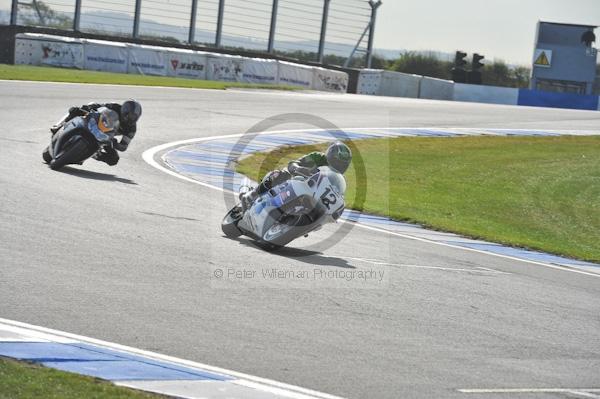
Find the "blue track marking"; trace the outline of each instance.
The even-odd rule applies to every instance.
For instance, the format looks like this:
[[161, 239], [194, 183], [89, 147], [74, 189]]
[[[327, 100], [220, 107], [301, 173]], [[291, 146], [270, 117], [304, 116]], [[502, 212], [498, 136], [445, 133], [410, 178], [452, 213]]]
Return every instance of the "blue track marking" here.
[[132, 380], [212, 380], [222, 381], [226, 379], [213, 378], [197, 373], [189, 373], [140, 362], [123, 360], [121, 361], [90, 361], [42, 362], [44, 366], [55, 368], [61, 370], [113, 381]]
[[236, 173], [229, 169], [214, 167], [189, 164], [174, 162], [169, 162], [170, 166], [171, 165], [179, 171], [188, 174], [210, 175], [217, 176], [232, 176]]
[[41, 362], [50, 361], [111, 361], [120, 360], [118, 357], [100, 352], [92, 351], [66, 344], [46, 342], [0, 342], [0, 355], [3, 356], [24, 360]]
[[133, 354], [111, 350], [99, 346], [82, 343], [24, 342], [0, 342], [0, 356], [36, 362], [46, 366], [62, 370], [114, 381], [123, 380], [204, 380], [223, 381], [232, 380], [232, 377], [161, 361]]
[[315, 139], [305, 138], [301, 138], [295, 137], [293, 138], [285, 136], [269, 135], [259, 135], [253, 140], [259, 142], [265, 142], [271, 144], [275, 143], [285, 145], [298, 145], [313, 144], [319, 141]]

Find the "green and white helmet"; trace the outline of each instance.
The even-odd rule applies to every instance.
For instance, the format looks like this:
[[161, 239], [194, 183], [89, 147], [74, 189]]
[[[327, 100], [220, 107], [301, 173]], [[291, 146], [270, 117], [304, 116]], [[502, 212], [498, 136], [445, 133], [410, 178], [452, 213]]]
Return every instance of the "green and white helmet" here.
[[349, 147], [345, 144], [339, 141], [336, 141], [328, 147], [326, 154], [327, 161], [329, 166], [337, 171], [342, 174], [346, 172], [352, 160], [352, 153]]

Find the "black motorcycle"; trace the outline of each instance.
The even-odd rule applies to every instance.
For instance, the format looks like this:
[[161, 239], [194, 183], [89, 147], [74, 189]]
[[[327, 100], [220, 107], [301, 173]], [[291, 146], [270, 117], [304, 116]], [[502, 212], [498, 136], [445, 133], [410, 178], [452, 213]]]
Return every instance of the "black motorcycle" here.
[[42, 152], [43, 159], [53, 170], [57, 170], [69, 164], [80, 164], [87, 159], [102, 151], [104, 148], [112, 146], [113, 139], [118, 128], [119, 118], [116, 112], [107, 108], [101, 108], [96, 111], [87, 113], [82, 116], [78, 116], [68, 121], [57, 131], [52, 136], [50, 145]]

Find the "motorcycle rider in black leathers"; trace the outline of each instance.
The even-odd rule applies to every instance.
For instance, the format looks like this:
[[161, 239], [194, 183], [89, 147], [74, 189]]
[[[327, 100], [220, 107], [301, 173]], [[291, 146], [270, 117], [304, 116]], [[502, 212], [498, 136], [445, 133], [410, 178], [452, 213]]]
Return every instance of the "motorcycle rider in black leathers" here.
[[338, 140], [330, 145], [325, 153], [317, 152], [313, 152], [289, 163], [287, 168], [270, 172], [264, 177], [258, 187], [246, 193], [240, 193], [240, 198], [243, 210], [248, 209], [257, 198], [273, 187], [278, 185], [290, 179], [295, 176], [303, 176], [308, 177], [314, 174], [320, 166], [327, 166], [344, 175], [350, 164], [352, 159], [352, 154], [350, 148], [345, 144]]
[[95, 159], [106, 163], [111, 166], [116, 165], [120, 159], [117, 150], [121, 152], [126, 151], [131, 141], [135, 136], [137, 128], [136, 124], [142, 113], [141, 105], [136, 100], [128, 100], [121, 104], [115, 103], [91, 103], [78, 107], [71, 107], [67, 115], [50, 129], [53, 135], [59, 131], [64, 125], [68, 121], [78, 116], [84, 116], [89, 112], [95, 111], [102, 107], [110, 109], [116, 112], [119, 116], [119, 127], [116, 136], [121, 136], [120, 142], [116, 137], [113, 140], [112, 147], [109, 147], [94, 155]]

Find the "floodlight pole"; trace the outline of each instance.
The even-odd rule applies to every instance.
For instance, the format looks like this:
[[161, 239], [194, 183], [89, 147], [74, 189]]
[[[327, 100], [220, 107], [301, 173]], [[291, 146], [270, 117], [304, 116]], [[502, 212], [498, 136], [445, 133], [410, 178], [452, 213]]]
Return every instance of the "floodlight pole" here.
[[75, 3], [74, 15], [73, 24], [73, 30], [75, 31], [79, 31], [80, 29], [81, 9], [82, 0], [76, 0]]
[[377, 10], [382, 4], [382, 0], [372, 1], [374, 0], [369, 0], [369, 4], [371, 7], [371, 17], [370, 22], [368, 42], [367, 53], [367, 68], [371, 68], [372, 61], [373, 43], [376, 21]]
[[328, 20], [329, 6], [331, 0], [324, 0], [324, 3], [322, 17], [322, 21], [320, 35], [318, 54], [318, 62], [322, 64], [323, 63], [325, 46], [326, 34], [327, 24]]
[[274, 45], [276, 26], [279, 0], [273, 0], [272, 6], [271, 19], [268, 44], [268, 51], [269, 53], [273, 53], [274, 49]]
[[12, 0], [11, 10], [10, 25], [17, 25], [18, 4], [18, 0]]
[[135, 7], [133, 29], [133, 38], [138, 38], [139, 36], [140, 21], [141, 13], [141, 6], [142, 0], [136, 0]]
[[192, 3], [190, 19], [190, 25], [189, 29], [188, 42], [190, 45], [194, 43], [195, 37], [196, 20], [197, 10], [198, 0], [192, 0]]
[[217, 27], [215, 41], [215, 47], [219, 48], [220, 46], [221, 48], [222, 34], [223, 22], [224, 14], [225, 0], [219, 0], [218, 14], [217, 23]]

